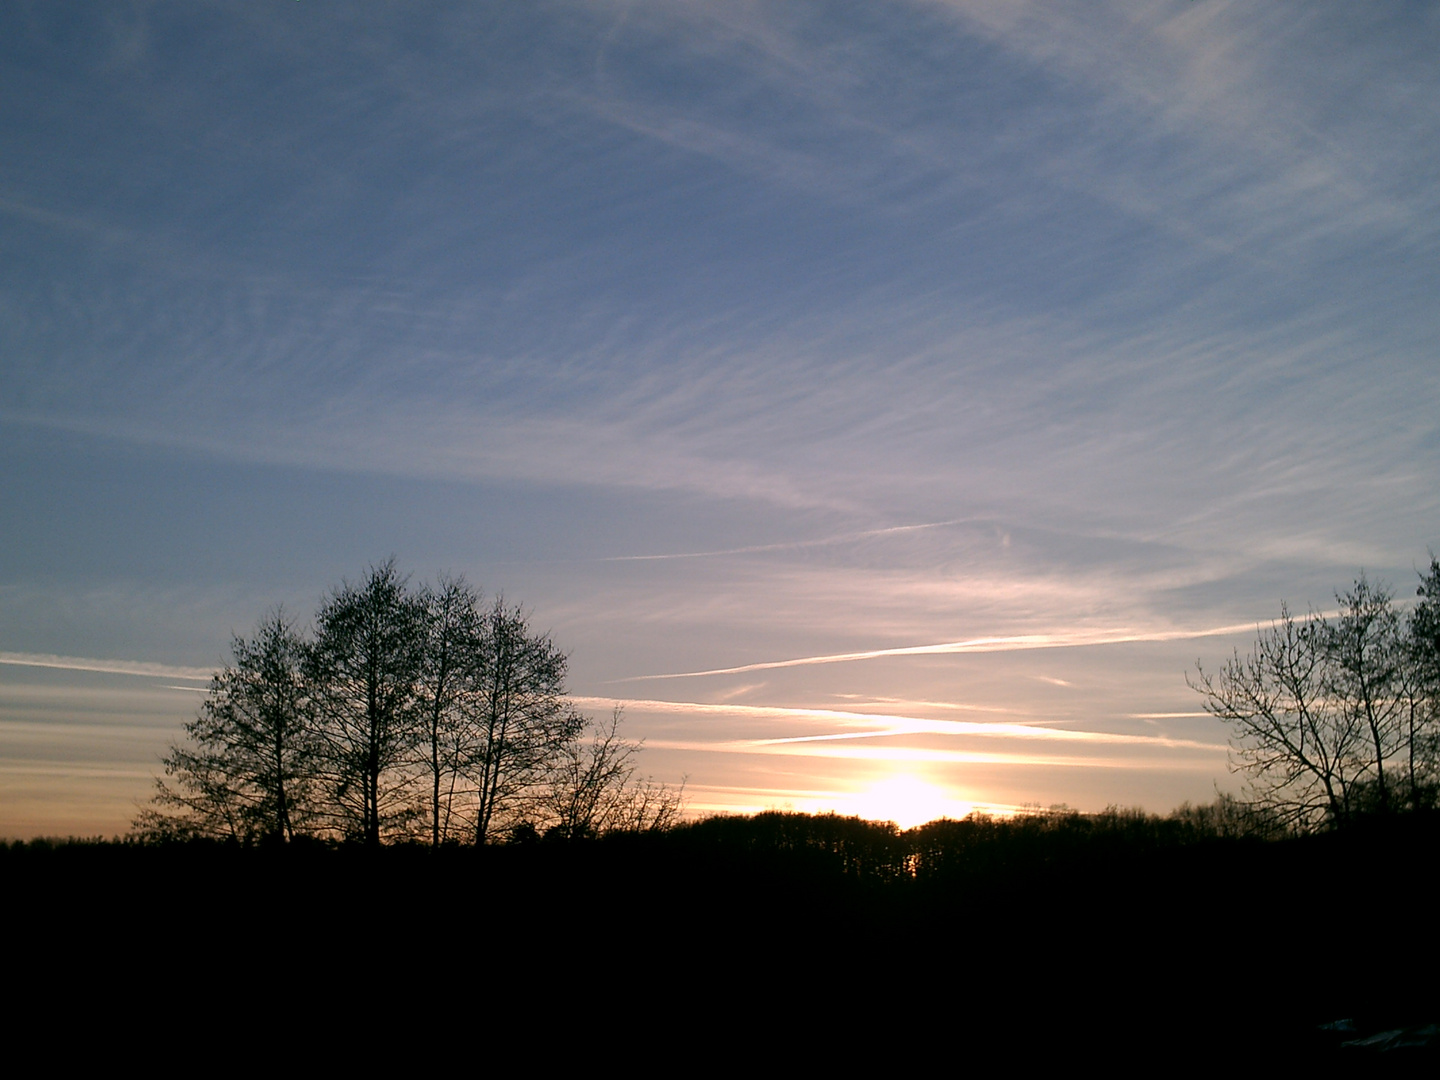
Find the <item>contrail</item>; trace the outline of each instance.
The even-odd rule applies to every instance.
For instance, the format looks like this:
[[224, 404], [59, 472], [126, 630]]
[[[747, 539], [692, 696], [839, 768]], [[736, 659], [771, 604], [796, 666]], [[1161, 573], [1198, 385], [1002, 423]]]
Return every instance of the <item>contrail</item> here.
[[213, 670], [145, 662], [74, 657], [51, 654], [38, 654], [7, 652], [0, 652], [0, 664], [80, 671], [97, 672], [172, 679], [188, 679], [209, 680], [213, 674]]
[[733, 718], [819, 720], [852, 730], [811, 735], [735, 741], [726, 745], [756, 747], [904, 735], [970, 736], [1117, 745], [1134, 745], [1209, 751], [1224, 750], [1226, 745], [1159, 736], [1090, 731], [1019, 723], [927, 719], [902, 715], [866, 713], [833, 709], [721, 704], [651, 700], [629, 700], [578, 696], [570, 699], [582, 708], [628, 707], [639, 712], [702, 715]]
[[955, 519], [946, 521], [898, 526], [869, 530], [810, 540], [782, 542], [706, 551], [664, 554], [616, 556], [604, 558], [598, 561], [656, 561], [713, 557], [833, 545], [878, 536], [932, 529], [967, 523], [974, 519]]
[[757, 663], [725, 668], [675, 673], [634, 676], [609, 681], [621, 682], [673, 679], [734, 674], [764, 670], [837, 663], [901, 656], [1013, 651], [1134, 642], [1157, 642], [1207, 637], [1256, 630], [1256, 623], [1244, 623], [1200, 630], [1144, 632], [1127, 630], [1099, 631], [1092, 633], [982, 637], [950, 642], [837, 654], [831, 654]]
[[[646, 741], [647, 748], [695, 752], [754, 754], [911, 763], [964, 764], [984, 764], [1023, 767], [1047, 766], [1052, 767], [1134, 769], [1147, 767], [1147, 763], [1141, 758], [1079, 756], [1075, 757], [902, 746], [851, 746], [828, 743], [797, 746], [739, 742]], [[1184, 767], [1203, 772], [1214, 770], [1214, 762], [1198, 758]]]

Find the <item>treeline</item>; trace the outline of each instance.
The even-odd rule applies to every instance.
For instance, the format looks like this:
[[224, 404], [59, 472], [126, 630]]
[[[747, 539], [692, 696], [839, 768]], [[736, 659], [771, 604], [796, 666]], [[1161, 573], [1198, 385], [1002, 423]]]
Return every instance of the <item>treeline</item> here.
[[717, 816], [674, 825], [665, 842], [676, 850], [688, 850], [711, 858], [744, 860], [797, 872], [807, 871], [873, 883], [949, 881], [958, 877], [981, 879], [1019, 869], [1027, 871], [1105, 855], [1127, 858], [1214, 842], [1278, 840], [1290, 834], [1274, 819], [1222, 794], [1214, 803], [1197, 806], [1187, 803], [1167, 815], [1150, 814], [1141, 809], [1112, 807], [1088, 814], [1065, 806], [1027, 809], [1008, 817], [973, 813], [962, 819], [940, 819], [904, 830], [893, 824], [831, 814], [815, 815], [772, 811], [750, 816]]
[[1388, 588], [1369, 582], [1363, 574], [1346, 590], [1337, 593], [1338, 614], [1294, 617], [1282, 603], [1280, 619], [1260, 632], [1249, 654], [1236, 653], [1213, 674], [1200, 667], [1190, 684], [1203, 696], [1205, 709], [1230, 727], [1231, 767], [1247, 776], [1246, 801], [1251, 810], [1298, 832], [1336, 829], [1376, 815], [1433, 810], [1440, 801], [1440, 561], [1432, 556], [1428, 571], [1420, 575], [1415, 605], [1403, 613]]
[[500, 834], [586, 836], [611, 831], [665, 828], [679, 818], [681, 791], [636, 777], [637, 744], [620, 737], [618, 711], [605, 722], [590, 721], [573, 707], [565, 693], [566, 658], [547, 635], [532, 631], [521, 608], [497, 598], [487, 606], [462, 577], [412, 589], [392, 561], [371, 569], [360, 585], [343, 584], [326, 598], [315, 615], [313, 633], [304, 633], [280, 610], [265, 618], [253, 637], [234, 639], [233, 663], [215, 674], [197, 718], [185, 726], [186, 740], [170, 749], [153, 803], [135, 822], [135, 837], [146, 840], [225, 840], [278, 843], [304, 838], [379, 843], [406, 840], [483, 844]]
[[[579, 831], [514, 827], [487, 848], [489, 858], [517, 861], [613, 860], [617, 868], [637, 860], [658, 865], [690, 862], [715, 868], [729, 866], [791, 878], [811, 878], [879, 885], [946, 882], [959, 878], [983, 879], [1018, 870], [1027, 872], [1103, 857], [1125, 860], [1205, 844], [1282, 840], [1294, 836], [1279, 823], [1227, 795], [1208, 805], [1185, 804], [1166, 816], [1134, 808], [1112, 808], [1089, 814], [1062, 805], [999, 817], [976, 812], [963, 819], [940, 819], [904, 830], [892, 823], [835, 814], [767, 811], [751, 815], [715, 815], [692, 820], [648, 821], [648, 827]], [[140, 833], [122, 841], [31, 841], [30, 849], [93, 848], [119, 849], [155, 839]], [[193, 852], [221, 851], [241, 839], [233, 836], [191, 834], [184, 846]]]

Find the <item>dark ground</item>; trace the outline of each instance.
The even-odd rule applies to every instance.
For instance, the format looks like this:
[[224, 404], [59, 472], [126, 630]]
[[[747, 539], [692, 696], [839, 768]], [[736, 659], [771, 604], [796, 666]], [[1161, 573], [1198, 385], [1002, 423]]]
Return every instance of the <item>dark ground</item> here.
[[520, 1032], [561, 1054], [612, 1041], [727, 1057], [754, 1046], [801, 1056], [960, 1060], [1171, 1055], [1228, 1063], [1331, 1061], [1416, 1067], [1437, 1057], [1436, 827], [1426, 821], [1292, 840], [1118, 841], [1090, 835], [1037, 844], [1009, 834], [982, 837], [929, 876], [897, 876], [884, 856], [867, 864], [829, 842], [809, 846], [744, 828], [470, 849], [296, 847], [270, 850], [211, 845], [27, 844], [0, 850], [11, 984], [22, 988], [22, 1010], [36, 1018], [98, 1014], [195, 1033], [251, 1030], [262, 1042], [278, 1029], [343, 1031], [390, 1051], [425, 1032]]

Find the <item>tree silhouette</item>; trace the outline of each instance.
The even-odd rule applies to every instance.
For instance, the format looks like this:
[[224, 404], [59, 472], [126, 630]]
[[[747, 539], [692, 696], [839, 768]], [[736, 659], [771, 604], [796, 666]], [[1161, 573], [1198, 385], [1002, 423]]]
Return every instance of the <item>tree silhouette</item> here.
[[563, 689], [568, 660], [547, 635], [531, 633], [523, 610], [497, 597], [485, 615], [467, 697], [468, 718], [462, 766], [473, 788], [473, 834], [476, 844], [484, 844], [543, 778], [551, 762], [577, 737], [585, 720], [569, 706]]
[[1437, 772], [1440, 768], [1440, 561], [1432, 555], [1428, 572], [1423, 574], [1416, 592], [1418, 599], [1408, 621], [1405, 696], [1406, 759], [1409, 803], [1415, 809], [1434, 807], [1437, 793]]
[[1322, 620], [1312, 617], [1297, 621], [1283, 604], [1280, 620], [1260, 632], [1249, 656], [1236, 652], [1214, 677], [1201, 668], [1190, 685], [1204, 696], [1204, 709], [1231, 727], [1231, 767], [1248, 775], [1254, 800], [1276, 812], [1287, 824], [1311, 825], [1318, 820], [1340, 821], [1347, 815], [1348, 770], [1361, 734], [1348, 716], [1335, 708], [1325, 695], [1324, 676], [1326, 631]]
[[[1431, 653], [1426, 642], [1440, 597], [1440, 569], [1433, 561], [1430, 577], [1422, 578], [1421, 597], [1436, 596], [1437, 601], [1424, 600], [1405, 627], [1386, 588], [1370, 584], [1363, 574], [1337, 598], [1341, 612], [1331, 621], [1314, 614], [1297, 621], [1282, 604], [1281, 619], [1259, 633], [1249, 655], [1235, 654], [1214, 676], [1201, 669], [1188, 683], [1204, 697], [1204, 709], [1230, 726], [1231, 767], [1246, 774], [1252, 807], [1295, 829], [1340, 825], [1365, 812], [1388, 813], [1402, 803], [1417, 807], [1428, 802], [1436, 766], [1436, 680], [1428, 673]], [[1397, 800], [1394, 760], [1405, 762], [1404, 800]]]
[[1399, 617], [1392, 605], [1392, 595], [1385, 589], [1371, 585], [1362, 573], [1349, 590], [1336, 595], [1341, 607], [1338, 619], [1324, 624], [1325, 690], [1342, 713], [1345, 725], [1361, 732], [1367, 748], [1356, 756], [1354, 772], [1373, 786], [1376, 807], [1381, 813], [1391, 809], [1391, 784], [1387, 782], [1386, 764], [1400, 749], [1404, 741], [1402, 684], [1405, 654]]
[[[498, 598], [482, 611], [478, 592], [461, 577], [441, 578], [437, 586], [411, 590], [392, 560], [371, 568], [359, 584], [343, 583], [321, 603], [308, 644], [278, 610], [263, 622], [252, 640], [234, 639], [234, 664], [217, 673], [197, 719], [185, 726], [186, 741], [170, 748], [152, 807], [138, 816], [135, 829], [151, 839], [193, 837], [286, 841], [300, 834], [371, 844], [426, 836], [433, 847], [464, 836], [481, 845], [523, 821], [564, 822], [578, 834], [620, 828], [654, 828], [677, 820], [681, 794], [653, 781], [633, 782], [638, 747], [618, 735], [619, 713], [589, 744], [579, 741], [587, 722], [565, 695], [566, 657], [547, 634], [533, 633], [523, 610]], [[562, 786], [568, 791], [568, 809], [560, 810]]]
[[636, 781], [636, 759], [642, 744], [624, 739], [619, 731], [623, 710], [617, 706], [607, 722], [589, 722], [586, 734], [568, 741], [554, 759], [536, 805], [547, 836], [579, 838], [617, 831], [649, 831], [666, 829], [678, 822], [683, 801], [683, 782], [677, 790], [649, 779]]
[[307, 652], [306, 673], [310, 682], [335, 825], [341, 833], [375, 846], [385, 836], [404, 831], [416, 813], [410, 791], [412, 776], [407, 772], [422, 717], [419, 687], [425, 667], [427, 615], [424, 603], [410, 595], [392, 560], [371, 569], [361, 586], [342, 585], [322, 605], [316, 617], [316, 640]]
[[244, 840], [290, 840], [314, 812], [314, 775], [318, 749], [311, 723], [310, 699], [301, 669], [305, 647], [279, 609], [265, 618], [252, 639], [234, 638], [232, 645], [234, 663], [215, 674], [197, 719], [184, 726], [189, 744], [173, 747], [162, 763], [173, 783], [157, 780], [156, 806], [137, 820], [139, 830], [156, 835], [186, 835]]
[[420, 597], [426, 612], [426, 645], [421, 677], [418, 685], [422, 719], [421, 764], [430, 781], [429, 817], [431, 844], [437, 846], [450, 837], [450, 826], [458, 812], [459, 783], [466, 760], [467, 695], [471, 692], [483, 652], [484, 627], [477, 593], [462, 577], [442, 579], [436, 588], [423, 590]]

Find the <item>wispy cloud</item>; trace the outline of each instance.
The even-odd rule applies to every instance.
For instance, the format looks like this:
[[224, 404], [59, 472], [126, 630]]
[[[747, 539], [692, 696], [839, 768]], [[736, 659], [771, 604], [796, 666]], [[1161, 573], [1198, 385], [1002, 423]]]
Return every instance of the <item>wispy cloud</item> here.
[[[1104, 152], [1063, 158], [1068, 175], [1136, 211], [1169, 217], [1177, 226], [1247, 245], [1264, 237], [1286, 243], [1280, 224], [1288, 226], [1290, 245], [1302, 246], [1355, 229], [1434, 235], [1434, 192], [1414, 182], [1432, 150], [1408, 139], [1381, 146], [1373, 129], [1397, 93], [1407, 101], [1417, 82], [1432, 84], [1435, 76], [1412, 63], [1419, 54], [1406, 37], [1430, 28], [1412, 11], [1388, 20], [1343, 4], [1318, 4], [1302, 9], [1262, 9], [1223, 1], [1156, 0], [1091, 4], [1082, 12], [1056, 0], [998, 4], [984, 0], [934, 0], [935, 6], [1040, 67], [1078, 80], [1096, 96], [1096, 112], [1112, 127], [1144, 125], [1155, 140], [1179, 137], [1192, 140], [1191, 174], [1145, 192], [1112, 172], [1106, 185]], [[1330, 51], [1324, 68], [1297, 60], [1337, 35], [1347, 36], [1351, 47]], [[1435, 130], [1440, 113], [1431, 98], [1410, 116], [1423, 130]], [[1237, 152], [1229, 161], [1216, 150], [1227, 145]], [[1383, 70], [1375, 62], [1388, 54], [1393, 63]]]
[[723, 556], [797, 550], [809, 548], [834, 546], [872, 538], [900, 535], [968, 523], [968, 519], [955, 519], [947, 521], [888, 527], [858, 531], [823, 538], [747, 546], [696, 552], [644, 555], [611, 556], [601, 560], [608, 562], [639, 562], [705, 558]]

